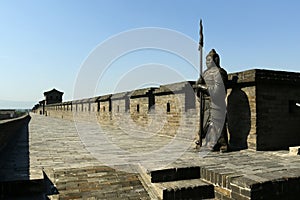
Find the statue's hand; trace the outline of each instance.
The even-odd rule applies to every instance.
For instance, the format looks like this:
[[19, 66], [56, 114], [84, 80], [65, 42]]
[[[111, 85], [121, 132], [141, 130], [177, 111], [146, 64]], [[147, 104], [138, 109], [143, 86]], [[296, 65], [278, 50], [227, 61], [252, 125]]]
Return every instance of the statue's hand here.
[[205, 94], [208, 94], [208, 87], [205, 85], [201, 84], [197, 84], [197, 89], [201, 92]]

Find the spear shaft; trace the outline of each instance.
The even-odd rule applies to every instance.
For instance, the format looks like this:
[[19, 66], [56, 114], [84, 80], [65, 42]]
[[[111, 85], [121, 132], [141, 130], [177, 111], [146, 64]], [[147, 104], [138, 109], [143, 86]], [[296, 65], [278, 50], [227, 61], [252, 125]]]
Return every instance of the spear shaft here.
[[[202, 92], [201, 91], [199, 95], [200, 101], [200, 111], [199, 134], [199, 144], [201, 148], [202, 144], [202, 137], [203, 137], [205, 133], [204, 132], [204, 128], [203, 124], [204, 120], [204, 96]], [[203, 44], [204, 46], [203, 39], [203, 33], [202, 18], [200, 21], [200, 29], [199, 33], [200, 37], [199, 42], [199, 47], [198, 49], [200, 53], [200, 74], [199, 78], [200, 80], [203, 72]]]

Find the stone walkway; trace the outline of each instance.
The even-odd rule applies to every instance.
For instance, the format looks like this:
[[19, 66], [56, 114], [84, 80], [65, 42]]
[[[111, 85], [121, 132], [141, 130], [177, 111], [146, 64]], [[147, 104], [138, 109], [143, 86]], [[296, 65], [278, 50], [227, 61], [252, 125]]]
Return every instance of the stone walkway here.
[[[54, 195], [50, 195], [51, 199], [149, 199], [148, 195], [144, 189], [136, 174], [119, 171], [111, 167], [106, 166], [99, 160], [94, 157], [85, 147], [81, 141], [74, 123], [72, 121], [56, 119], [37, 115], [33, 115], [30, 124], [29, 132], [30, 134], [29, 140], [30, 152], [30, 166], [35, 170], [38, 168], [45, 171], [51, 182], [57, 188], [51, 191]], [[90, 131], [86, 126], [86, 132]], [[56, 189], [59, 194], [55, 195]]]
[[[178, 180], [178, 169], [195, 169], [201, 172], [198, 177], [215, 186], [219, 192], [215, 192], [217, 199], [233, 198], [235, 194], [239, 199], [249, 199], [257, 195], [260, 190], [253, 190], [254, 186], [265, 187], [271, 187], [267, 183], [282, 180], [287, 180], [292, 178], [297, 182], [300, 175], [300, 157], [289, 155], [287, 151], [267, 152], [259, 152], [247, 150], [222, 154], [217, 152], [206, 154], [194, 150], [192, 141], [180, 138], [172, 138], [138, 131], [130, 133], [113, 126], [107, 125], [99, 127], [98, 123], [86, 122], [78, 122], [76, 125], [71, 121], [32, 114], [32, 118], [29, 126], [28, 145], [20, 140], [20, 144], [6, 160], [6, 166], [12, 166], [17, 160], [24, 163], [23, 170], [20, 164], [13, 172], [1, 162], [2, 174], [9, 173], [14, 173], [14, 177], [20, 179], [16, 171], [20, 171], [26, 179], [32, 179], [43, 171], [49, 180], [48, 194], [50, 199], [149, 199], [154, 197], [150, 195], [151, 189], [144, 187], [146, 182], [136, 172], [149, 174], [150, 178], [158, 182]], [[144, 171], [137, 170], [137, 166], [141, 167]], [[22, 149], [23, 156], [17, 153]], [[299, 181], [295, 191], [300, 187]], [[25, 159], [19, 160], [20, 156]]]

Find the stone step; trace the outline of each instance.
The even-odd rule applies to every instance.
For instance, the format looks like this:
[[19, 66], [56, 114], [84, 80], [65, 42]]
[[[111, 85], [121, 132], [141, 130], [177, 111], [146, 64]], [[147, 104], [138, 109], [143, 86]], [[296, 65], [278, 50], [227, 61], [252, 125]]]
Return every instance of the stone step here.
[[141, 181], [148, 193], [151, 198], [152, 199], [201, 199], [214, 198], [214, 185], [207, 183], [200, 179], [200, 167], [191, 167], [173, 168], [161, 169], [149, 171], [142, 166], [139, 166], [138, 169], [140, 176]]
[[196, 166], [192, 166], [190, 167], [168, 168], [166, 169], [152, 170], [148, 172], [151, 178], [151, 182], [154, 183], [165, 182], [182, 180], [197, 179], [201, 178], [200, 177], [200, 167]]
[[183, 199], [203, 199], [214, 198], [214, 186], [203, 181], [199, 179], [191, 179], [189, 180], [185, 180], [175, 181], [160, 183], [154, 183], [154, 186], [157, 192], [159, 198], [164, 200]]

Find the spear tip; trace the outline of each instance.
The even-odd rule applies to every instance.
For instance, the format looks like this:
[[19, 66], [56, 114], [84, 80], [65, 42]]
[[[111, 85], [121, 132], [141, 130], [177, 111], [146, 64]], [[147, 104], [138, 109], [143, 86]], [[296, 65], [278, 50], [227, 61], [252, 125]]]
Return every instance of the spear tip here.
[[199, 26], [200, 24], [200, 29], [199, 33], [200, 37], [199, 42], [199, 51], [201, 47], [202, 49], [203, 45], [203, 32], [202, 19], [200, 19], [200, 23]]

